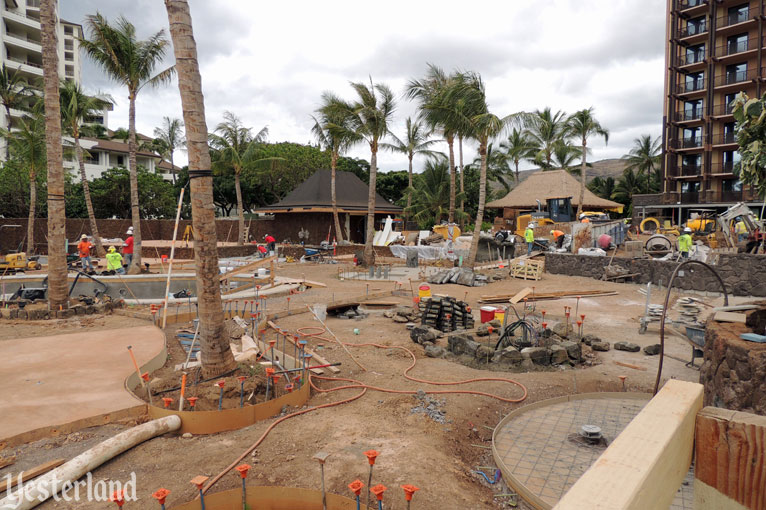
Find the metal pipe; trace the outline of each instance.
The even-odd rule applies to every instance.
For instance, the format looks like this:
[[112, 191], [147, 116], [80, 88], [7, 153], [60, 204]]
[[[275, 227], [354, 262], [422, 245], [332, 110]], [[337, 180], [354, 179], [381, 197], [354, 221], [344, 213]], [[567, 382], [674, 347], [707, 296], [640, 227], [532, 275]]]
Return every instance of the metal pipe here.
[[[333, 363], [306, 367], [309, 370], [324, 368], [334, 366], [339, 366], [343, 363], [339, 362], [335, 362]], [[275, 375], [289, 373], [302, 371], [304, 368], [296, 368], [294, 369], [288, 369], [275, 372]]]

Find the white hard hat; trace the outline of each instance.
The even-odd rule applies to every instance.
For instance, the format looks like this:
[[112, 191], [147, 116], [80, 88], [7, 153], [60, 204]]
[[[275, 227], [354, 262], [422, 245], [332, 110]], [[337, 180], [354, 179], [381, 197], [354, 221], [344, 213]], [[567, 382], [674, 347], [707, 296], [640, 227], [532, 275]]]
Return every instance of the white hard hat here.
[[683, 231], [685, 232], [683, 233], [690, 233], [692, 232], [691, 228], [687, 227], [685, 227]]
[[129, 228], [126, 233], [128, 234], [132, 234], [133, 232], [133, 227], [129, 227]]
[[81, 239], [87, 239], [87, 235], [86, 234], [82, 234], [81, 237]]

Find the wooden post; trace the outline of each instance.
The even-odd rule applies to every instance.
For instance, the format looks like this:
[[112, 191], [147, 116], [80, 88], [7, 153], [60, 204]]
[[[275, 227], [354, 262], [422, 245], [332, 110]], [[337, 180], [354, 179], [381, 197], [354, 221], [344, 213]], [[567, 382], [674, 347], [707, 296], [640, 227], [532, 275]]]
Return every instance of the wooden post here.
[[695, 449], [696, 456], [694, 490], [694, 510], [732, 509], [753, 509], [762, 510], [766, 509], [766, 417], [747, 413], [711, 407], [706, 407], [697, 415], [696, 424]]
[[272, 287], [274, 286], [275, 276], [275, 267], [274, 259], [272, 259], [270, 263], [270, 286]]
[[693, 451], [695, 419], [698, 412], [702, 407], [703, 385], [677, 380], [669, 380], [665, 385], [562, 498], [553, 510], [639, 510], [668, 508], [690, 467]]
[[171, 245], [171, 251], [170, 255], [164, 300], [165, 305], [164, 305], [162, 326], [163, 330], [166, 327], [169, 296], [169, 290], [172, 272], [175, 246], [183, 201], [185, 187], [182, 187], [179, 197], [175, 222], [173, 237]]

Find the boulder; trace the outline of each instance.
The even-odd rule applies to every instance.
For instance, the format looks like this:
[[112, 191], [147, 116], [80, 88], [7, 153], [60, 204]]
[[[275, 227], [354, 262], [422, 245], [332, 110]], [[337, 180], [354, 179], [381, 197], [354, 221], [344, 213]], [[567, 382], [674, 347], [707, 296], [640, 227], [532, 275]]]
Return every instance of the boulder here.
[[658, 355], [660, 352], [660, 344], [652, 344], [654, 345], [645, 346], [643, 350], [646, 355], [651, 355], [649, 356]]
[[[557, 323], [551, 328], [550, 328], [552, 332], [560, 337], [565, 338], [569, 337], [568, 336], [566, 325], [562, 323]], [[571, 333], [571, 329], [570, 328], [569, 333]]]
[[531, 359], [529, 359], [523, 358], [521, 362], [520, 367], [521, 369], [529, 371], [530, 370], [534, 370], [535, 366]]
[[383, 314], [385, 318], [393, 318], [395, 314], [394, 315], [394, 311], [390, 310], [386, 310]]
[[393, 317], [393, 321], [397, 323], [406, 323], [410, 322], [410, 319], [404, 316], [398, 315], [394, 315]]
[[582, 337], [581, 341], [587, 345], [590, 346], [595, 342], [601, 342], [601, 339], [596, 336], [591, 334], [587, 334]]
[[562, 346], [558, 344], [554, 344], [549, 348], [550, 352], [550, 363], [556, 365], [564, 363], [569, 361], [567, 349]]
[[550, 353], [547, 349], [540, 347], [528, 347], [521, 350], [521, 354], [522, 358], [531, 360], [533, 364], [540, 365], [550, 365]]
[[446, 353], [445, 349], [439, 346], [434, 345], [430, 344], [425, 347], [425, 356], [433, 358], [439, 358], [443, 357]]
[[472, 356], [476, 356], [477, 351], [481, 345], [481, 344], [475, 341], [471, 340], [465, 342], [464, 346], [465, 352], [465, 354]]
[[641, 347], [636, 344], [629, 342], [623, 341], [614, 343], [614, 349], [618, 350], [630, 352], [639, 352]]
[[495, 356], [496, 361], [502, 363], [515, 364], [519, 364], [522, 360], [522, 356], [518, 349], [511, 346], [509, 346], [500, 351], [496, 351]]
[[591, 348], [595, 351], [600, 351], [605, 352], [610, 350], [610, 346], [609, 342], [597, 341], [591, 343]]
[[497, 329], [502, 327], [502, 323], [501, 321], [497, 319], [494, 319], [486, 323], [490, 326]]
[[458, 355], [465, 353], [466, 349], [466, 343], [474, 341], [472, 336], [464, 333], [457, 333], [447, 336], [448, 350], [453, 353]]
[[575, 342], [569, 341], [565, 341], [560, 344], [566, 351], [569, 358], [574, 361], [579, 362], [582, 357], [582, 348], [580, 344]]
[[484, 362], [488, 362], [492, 360], [494, 356], [495, 351], [491, 347], [484, 345], [479, 345], [475, 352], [474, 357], [479, 361]]
[[489, 335], [489, 328], [486, 324], [482, 324], [482, 325], [478, 327], [476, 331], [476, 335], [480, 337], [484, 337]]
[[428, 327], [424, 326], [415, 326], [410, 332], [410, 336], [413, 342], [420, 344], [422, 344], [425, 342], [432, 342], [436, 340], [436, 335]]

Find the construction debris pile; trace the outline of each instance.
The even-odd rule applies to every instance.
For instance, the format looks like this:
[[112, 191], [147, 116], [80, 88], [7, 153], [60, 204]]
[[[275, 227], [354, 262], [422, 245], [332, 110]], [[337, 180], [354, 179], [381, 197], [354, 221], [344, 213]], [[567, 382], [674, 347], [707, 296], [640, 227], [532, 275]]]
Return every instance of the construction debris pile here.
[[429, 277], [428, 282], [432, 284], [455, 284], [467, 286], [472, 286], [485, 285], [488, 281], [488, 277], [484, 275], [474, 273], [473, 270], [457, 267], [441, 271]]
[[434, 297], [422, 299], [419, 304], [419, 308], [422, 318], [423, 325], [432, 327], [444, 333], [455, 331], [461, 329], [473, 329], [474, 325], [474, 318], [471, 312], [471, 308], [467, 303], [448, 296], [432, 296]]
[[392, 318], [396, 323], [413, 323], [421, 317], [420, 311], [408, 306], [399, 306], [392, 310], [386, 310], [383, 315], [388, 318]]
[[442, 398], [441, 400], [428, 396], [423, 390], [419, 390], [415, 396], [418, 404], [410, 410], [411, 414], [423, 414], [438, 423], [443, 424], [450, 422], [445, 418], [446, 411], [443, 409], [446, 405], [446, 399]]

